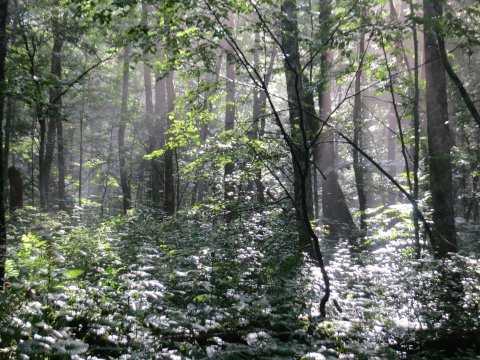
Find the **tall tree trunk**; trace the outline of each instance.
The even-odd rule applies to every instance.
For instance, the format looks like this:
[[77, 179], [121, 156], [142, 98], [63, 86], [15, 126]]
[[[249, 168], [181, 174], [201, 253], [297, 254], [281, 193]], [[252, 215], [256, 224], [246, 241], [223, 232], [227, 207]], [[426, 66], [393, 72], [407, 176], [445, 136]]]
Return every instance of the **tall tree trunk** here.
[[[419, 75], [419, 48], [417, 28], [416, 23], [412, 22], [414, 61], [414, 87], [413, 92], [414, 96], [413, 103], [413, 116], [414, 138], [413, 161], [413, 197], [416, 203], [418, 202], [419, 196], [419, 176], [420, 154], [420, 98]], [[420, 228], [417, 207], [415, 204], [413, 211], [414, 233], [415, 241], [416, 257], [420, 258], [421, 253], [420, 240]], [[409, 0], [410, 12], [412, 16], [415, 14], [415, 10], [413, 0]]]
[[[330, 129], [323, 129], [324, 132], [315, 148], [314, 159], [315, 164], [325, 177], [322, 182], [322, 202], [323, 224], [327, 227], [328, 231], [327, 237], [336, 240], [340, 238], [352, 239], [353, 233], [356, 227], [349, 210], [342, 190], [340, 186], [337, 172], [335, 168], [336, 157], [334, 132]], [[319, 96], [319, 100], [321, 113], [320, 117], [323, 121], [329, 116], [331, 109], [331, 100], [329, 88], [325, 88]]]
[[[40, 202], [41, 208], [45, 210], [51, 202], [50, 195], [50, 183], [51, 171], [54, 159], [55, 141], [57, 125], [61, 120], [61, 102], [59, 85], [58, 82], [51, 87], [49, 95], [50, 99], [50, 115], [48, 121], [41, 115], [40, 144], [40, 160], [41, 160], [39, 172]], [[56, 19], [53, 24], [53, 46], [51, 54], [51, 75], [58, 81], [61, 75], [61, 53], [64, 42], [60, 32], [60, 25]], [[64, 191], [64, 183], [63, 188]]]
[[56, 117], [57, 141], [58, 177], [58, 195], [59, 209], [65, 211], [67, 210], [66, 198], [66, 194], [65, 189], [66, 188], [65, 181], [66, 174], [65, 153], [64, 139], [63, 130], [63, 125], [62, 116]]
[[[342, 190], [339, 183], [338, 176], [335, 166], [336, 157], [334, 137], [334, 132], [324, 126], [323, 133], [315, 145], [314, 150], [314, 161], [315, 165], [322, 173], [325, 178], [321, 181], [322, 189], [322, 203], [323, 223], [328, 229], [327, 237], [334, 239], [345, 238], [352, 239], [352, 234], [356, 227], [349, 210]], [[326, 50], [321, 57], [321, 70], [323, 87], [319, 89], [318, 99], [320, 110], [320, 119], [326, 121], [330, 115], [331, 111], [331, 83], [328, 79], [331, 65], [332, 58], [331, 53]], [[331, 6], [328, 0], [321, 0], [319, 5], [320, 7], [320, 26], [322, 26], [326, 38], [330, 32], [329, 25], [331, 10]], [[321, 42], [325, 43], [328, 39], [324, 38]]]
[[299, 250], [309, 249], [310, 254], [314, 253], [323, 277], [325, 293], [320, 302], [320, 313], [324, 318], [326, 314], [326, 305], [330, 296], [330, 279], [326, 270], [322, 252], [320, 248], [318, 236], [313, 229], [310, 221], [313, 215], [311, 176], [309, 150], [313, 140], [311, 135], [314, 131], [316, 121], [313, 97], [313, 93], [305, 94], [302, 82], [303, 78], [298, 41], [298, 31], [297, 8], [295, 0], [283, 0], [282, 5], [282, 50], [284, 54], [284, 65], [289, 105], [289, 117], [292, 137], [288, 138], [279, 118], [276, 120], [281, 128], [283, 136], [289, 148], [292, 158], [294, 173], [294, 203], [296, 212], [297, 228], [299, 235]]
[[[9, 165], [10, 145], [10, 141], [11, 135], [12, 125], [15, 121], [16, 106], [16, 102], [14, 98], [8, 96], [7, 101], [7, 107], [6, 112], [5, 127], [4, 132], [5, 130], [4, 143], [4, 172], [5, 180]], [[6, 184], [6, 182], [3, 183]]]
[[[397, 123], [394, 111], [392, 107], [388, 114], [388, 127], [385, 132], [387, 139], [387, 156], [388, 166], [387, 168], [390, 174], [395, 177], [397, 173], [396, 160], [396, 142], [397, 138], [395, 132], [396, 127], [397, 129]], [[398, 194], [395, 189], [386, 188], [388, 192], [387, 201], [387, 205], [395, 205], [398, 201]]]
[[79, 144], [79, 163], [78, 184], [79, 182], [78, 189], [78, 206], [81, 207], [82, 205], [82, 196], [83, 174], [83, 160], [84, 154], [83, 139], [84, 125], [85, 109], [85, 105], [84, 90], [82, 93], [82, 114], [80, 118], [80, 132], [79, 137], [80, 135]]
[[[60, 24], [56, 21], [54, 24], [54, 44], [52, 52], [51, 67], [51, 73], [57, 82], [57, 83], [51, 91], [50, 94], [50, 100], [52, 107], [53, 115], [50, 121], [52, 123], [52, 127], [56, 127], [57, 145], [58, 173], [58, 200], [60, 210], [66, 210], [65, 183], [65, 156], [63, 130], [62, 111], [62, 100], [60, 94], [59, 84], [61, 80], [62, 72], [61, 53], [64, 42], [60, 32]], [[50, 176], [51, 163], [50, 163], [45, 175], [47, 180], [47, 182]], [[54, 134], [50, 137], [54, 140]], [[44, 185], [48, 186], [48, 182]]]
[[[173, 149], [167, 148], [164, 154], [165, 171], [164, 184], [165, 188], [164, 197], [164, 209], [167, 215], [172, 215], [175, 213], [175, 191], [174, 168], [174, 158], [173, 160], [174, 153]], [[175, 107], [175, 100], [174, 73], [172, 69], [166, 77], [166, 83], [167, 105], [168, 113], [166, 117], [166, 130], [168, 130], [173, 123]], [[166, 140], [168, 143], [168, 135]]]
[[[361, 149], [363, 146], [363, 126], [362, 105], [361, 84], [363, 71], [362, 71], [365, 48], [365, 34], [362, 32], [359, 39], [358, 55], [360, 60], [358, 69], [355, 78], [355, 84], [354, 89], [355, 93], [354, 98], [353, 118], [354, 130], [354, 144]], [[364, 164], [358, 151], [354, 148], [352, 152], [353, 154], [353, 165], [359, 206], [360, 218], [360, 228], [365, 231], [367, 227], [366, 218], [366, 210], [367, 206], [366, 201], [365, 187]]]
[[308, 107], [304, 90], [303, 83], [298, 40], [298, 28], [296, 2], [292, 0], [286, 0], [282, 2], [283, 22], [283, 37], [282, 42], [283, 50], [286, 55], [284, 59], [284, 65], [289, 106], [289, 118], [291, 133], [290, 139], [291, 143], [290, 148], [292, 157], [294, 176], [294, 200], [295, 204], [297, 228], [299, 236], [299, 249], [311, 251], [311, 237], [310, 230], [307, 225], [313, 217], [313, 208], [311, 178], [311, 172], [309, 160], [309, 149], [307, 109]]
[[[226, 100], [225, 120], [224, 127], [224, 131], [233, 131], [235, 126], [235, 98], [236, 94], [235, 79], [235, 67], [234, 56], [231, 51], [232, 50], [227, 49], [226, 54]], [[226, 201], [233, 200], [235, 196], [235, 188], [232, 177], [234, 169], [234, 164], [233, 161], [226, 164], [224, 168], [224, 197]]]
[[[154, 135], [150, 144], [153, 149], [162, 149], [165, 145], [165, 133], [167, 118], [167, 100], [166, 79], [160, 74], [155, 74], [155, 104], [154, 113], [155, 115], [153, 123]], [[153, 178], [152, 183], [153, 186], [152, 191], [152, 199], [154, 207], [161, 207], [164, 202], [163, 202], [165, 187], [165, 170], [163, 158], [152, 158], [152, 174]], [[157, 45], [157, 50], [160, 50], [160, 44]]]
[[[162, 112], [165, 113], [165, 88], [164, 80], [159, 80], [155, 83], [156, 95], [157, 104], [155, 110], [159, 110], [154, 112], [152, 85], [152, 72], [150, 67], [144, 63], [143, 69], [145, 96], [146, 123], [148, 131], [148, 152], [150, 153], [159, 148], [160, 126]], [[161, 170], [159, 160], [155, 158], [149, 161], [149, 189], [147, 193], [147, 197], [152, 207], [159, 207], [162, 201], [161, 195], [163, 180], [161, 177]], [[147, 4], [143, 1], [142, 7], [143, 24], [148, 25], [147, 19], [148, 13], [148, 9]], [[145, 60], [148, 60], [148, 55], [145, 53]]]
[[129, 65], [131, 45], [126, 45], [124, 52], [123, 75], [121, 110], [121, 118], [118, 133], [118, 150], [119, 160], [120, 180], [120, 184], [122, 191], [122, 198], [123, 212], [126, 213], [131, 207], [131, 192], [126, 166], [126, 160], [125, 137], [126, 125], [129, 117], [128, 112], [129, 86]]
[[7, 50], [7, 36], [6, 29], [8, 5], [8, 0], [0, 0], [0, 163], [0, 241], [0, 291], [3, 289], [5, 273], [5, 264], [7, 252], [7, 246], [4, 197], [4, 182], [5, 176], [4, 172], [3, 135], [3, 126], [5, 90], [5, 61]]
[[[144, 64], [143, 74], [144, 76], [145, 98], [146, 120], [148, 132], [148, 152], [150, 153], [157, 149], [158, 139], [158, 122], [154, 114], [153, 103], [152, 83], [151, 78], [151, 68], [146, 64]], [[158, 178], [159, 170], [156, 158], [149, 161], [149, 183], [148, 198], [150, 202], [154, 207], [159, 205], [160, 201], [160, 189], [159, 182], [162, 182]]]
[[[262, 140], [265, 130], [265, 121], [266, 99], [265, 91], [262, 91], [255, 87], [253, 94], [253, 124], [251, 137], [255, 140]], [[256, 196], [259, 204], [263, 204], [265, 201], [265, 194], [264, 196], [265, 187], [262, 181], [262, 171], [260, 169], [255, 172], [254, 179], [256, 190]], [[260, 66], [260, 61], [259, 57], [260, 53], [260, 34], [257, 30], [255, 33], [254, 52], [254, 66], [261, 75]], [[272, 75], [276, 52], [272, 51], [269, 64], [268, 69], [265, 69], [264, 82], [265, 80], [265, 86], [268, 86]]]
[[56, 127], [56, 119], [54, 114], [53, 116], [46, 120], [46, 126], [44, 160], [43, 165], [40, 169], [39, 175], [42, 179], [40, 193], [41, 207], [43, 210], [47, 210], [50, 204], [51, 199], [50, 188], [50, 181], [51, 171], [53, 163], [54, 158]]
[[425, 31], [426, 93], [427, 123], [429, 159], [429, 175], [431, 195], [431, 203], [433, 210], [433, 232], [432, 244], [435, 256], [439, 258], [446, 258], [449, 252], [457, 252], [457, 246], [454, 217], [454, 205], [452, 181], [451, 151], [451, 142], [448, 125], [448, 108], [446, 88], [446, 75], [438, 45], [434, 22], [436, 18], [441, 18], [443, 10], [440, 2], [429, 0], [423, 0]]

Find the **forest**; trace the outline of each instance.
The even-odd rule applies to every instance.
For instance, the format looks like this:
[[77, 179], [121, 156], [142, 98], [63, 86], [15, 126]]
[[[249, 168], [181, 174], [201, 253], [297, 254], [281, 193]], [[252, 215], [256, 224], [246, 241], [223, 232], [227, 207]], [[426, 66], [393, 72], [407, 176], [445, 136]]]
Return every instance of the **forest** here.
[[290, 359], [309, 360], [360, 359], [480, 359], [480, 1], [473, 0], [0, 0], [0, 359], [123, 359]]

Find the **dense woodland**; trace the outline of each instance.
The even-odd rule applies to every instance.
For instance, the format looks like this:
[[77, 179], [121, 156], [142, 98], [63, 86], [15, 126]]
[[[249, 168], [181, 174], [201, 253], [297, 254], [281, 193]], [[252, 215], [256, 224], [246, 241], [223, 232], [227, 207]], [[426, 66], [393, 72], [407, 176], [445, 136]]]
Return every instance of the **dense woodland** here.
[[479, 359], [480, 353], [480, 2], [473, 0], [91, 0], [0, 0], [0, 359]]

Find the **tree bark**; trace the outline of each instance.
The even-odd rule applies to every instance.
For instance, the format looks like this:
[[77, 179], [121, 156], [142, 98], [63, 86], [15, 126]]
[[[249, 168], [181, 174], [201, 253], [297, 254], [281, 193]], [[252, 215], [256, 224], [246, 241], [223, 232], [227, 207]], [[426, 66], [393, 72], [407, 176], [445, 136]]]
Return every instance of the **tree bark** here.
[[[419, 74], [419, 47], [417, 27], [415, 22], [413, 22], [412, 29], [413, 36], [414, 76], [413, 92], [414, 96], [413, 103], [413, 116], [414, 138], [413, 161], [413, 196], [415, 203], [418, 202], [419, 196], [419, 180], [420, 150], [420, 97]], [[416, 257], [420, 258], [421, 253], [420, 240], [420, 230], [417, 205], [414, 205], [413, 214], [414, 230]], [[413, 0], [409, 0], [409, 4], [411, 15], [415, 15], [415, 10]]]
[[[174, 168], [174, 152], [172, 148], [167, 148], [164, 153], [165, 173], [164, 184], [165, 188], [164, 197], [164, 209], [167, 215], [172, 215], [175, 213], [175, 191]], [[175, 99], [174, 74], [173, 70], [168, 73], [166, 80], [167, 107], [168, 111], [166, 119], [166, 131], [170, 128], [173, 123], [175, 107]], [[168, 142], [169, 136], [167, 135], [166, 141]]]
[[[354, 100], [353, 116], [354, 132], [353, 140], [356, 146], [362, 148], [363, 146], [363, 126], [362, 107], [361, 84], [363, 71], [362, 71], [365, 48], [365, 34], [361, 32], [359, 40], [359, 66], [355, 78], [354, 93], [355, 91]], [[367, 201], [365, 191], [365, 186], [364, 165], [363, 160], [358, 151], [354, 148], [352, 152], [353, 156], [353, 164], [358, 200], [360, 216], [360, 228], [365, 231], [367, 229], [366, 216]]]
[[[340, 238], [352, 239], [352, 234], [356, 228], [350, 212], [347, 205], [344, 194], [340, 186], [337, 172], [335, 168], [336, 157], [334, 132], [324, 127], [323, 133], [319, 138], [314, 148], [314, 161], [315, 165], [322, 173], [325, 178], [321, 181], [322, 189], [322, 203], [323, 223], [328, 229], [327, 237], [336, 240]], [[330, 115], [331, 111], [331, 83], [328, 78], [331, 65], [332, 57], [330, 52], [327, 50], [321, 55], [321, 72], [323, 87], [318, 90], [318, 97], [320, 112], [320, 119], [326, 121]], [[325, 0], [320, 0], [320, 24], [323, 28], [322, 30], [326, 37], [330, 30], [328, 25], [331, 12], [331, 6], [329, 2]], [[318, 131], [323, 124], [318, 124], [316, 131]], [[325, 43], [328, 39], [324, 38], [321, 42]]]
[[[66, 211], [67, 207], [66, 204], [65, 181], [66, 172], [65, 159], [65, 152], [63, 130], [62, 107], [62, 100], [59, 93], [58, 88], [53, 91], [51, 95], [54, 95], [54, 99], [56, 99], [53, 105], [54, 107], [54, 114], [53, 118], [55, 122], [57, 141], [58, 176], [58, 199], [59, 209]], [[63, 46], [63, 39], [60, 38], [59, 29], [55, 31], [54, 40], [54, 53], [52, 53], [52, 74], [58, 82], [61, 80], [62, 71], [61, 56], [61, 50]]]
[[[309, 161], [308, 117], [307, 113], [313, 110], [306, 111], [308, 107], [303, 85], [298, 38], [298, 28], [296, 2], [292, 0], [286, 0], [282, 2], [283, 22], [283, 32], [282, 45], [285, 56], [284, 61], [284, 65], [286, 80], [287, 93], [289, 105], [289, 120], [291, 132], [291, 149], [294, 177], [294, 202], [296, 214], [296, 218], [300, 249], [312, 251], [311, 235], [306, 223], [312, 219], [313, 211], [311, 172]], [[310, 106], [313, 104], [309, 100]]]
[[78, 188], [78, 206], [81, 207], [82, 205], [82, 196], [83, 174], [83, 162], [84, 152], [83, 141], [84, 123], [85, 111], [85, 107], [84, 90], [82, 93], [82, 114], [80, 120], [80, 132], [79, 137], [80, 135], [79, 144], [79, 168], [78, 179], [79, 183]]
[[[155, 105], [154, 109], [153, 134], [150, 145], [153, 150], [165, 148], [165, 133], [167, 118], [167, 106], [166, 79], [162, 74], [158, 73], [155, 76]], [[157, 157], [152, 160], [152, 186], [152, 198], [153, 206], [159, 208], [164, 205], [165, 179], [165, 168], [163, 160], [163, 157]], [[157, 51], [160, 51], [160, 44], [157, 44]]]
[[18, 209], [23, 207], [23, 185], [21, 173], [18, 169], [13, 166], [8, 168], [9, 190], [9, 207], [10, 213]]
[[7, 250], [5, 213], [4, 196], [4, 190], [5, 186], [4, 181], [5, 178], [4, 169], [3, 138], [3, 119], [4, 115], [5, 85], [5, 60], [7, 52], [7, 34], [6, 30], [8, 6], [8, 0], [0, 0], [0, 163], [0, 232], [0, 292], [3, 288], [5, 275], [5, 265]]
[[6, 116], [5, 122], [5, 126], [4, 133], [5, 131], [4, 140], [4, 174], [6, 174], [9, 166], [10, 144], [12, 125], [15, 121], [16, 103], [15, 99], [11, 97], [7, 97], [7, 107], [5, 116]]
[[451, 142], [448, 125], [448, 108], [446, 88], [446, 76], [444, 66], [438, 46], [434, 25], [434, 19], [442, 16], [443, 9], [439, 2], [430, 0], [423, 0], [424, 14], [425, 34], [426, 88], [427, 125], [429, 158], [429, 175], [431, 195], [431, 203], [433, 210], [433, 216], [432, 243], [434, 255], [439, 258], [446, 258], [449, 252], [457, 252], [457, 246], [454, 217], [454, 204], [452, 183], [451, 148]]
[[[260, 90], [255, 86], [253, 93], [253, 121], [251, 138], [255, 140], [262, 140], [265, 130], [265, 122], [266, 96], [265, 91]], [[260, 169], [255, 172], [254, 179], [257, 201], [260, 204], [264, 204], [265, 200], [265, 193], [264, 195], [265, 187], [262, 181], [262, 170]], [[259, 57], [260, 53], [260, 34], [257, 30], [255, 33], [254, 48], [254, 61], [253, 65], [260, 75], [261, 74], [260, 67], [260, 61]], [[276, 52], [272, 51], [269, 64], [268, 69], [265, 69], [264, 81], [266, 86], [268, 86], [272, 75]]]
[[[235, 98], [236, 94], [235, 79], [235, 67], [234, 56], [229, 48], [226, 51], [226, 97], [225, 99], [226, 103], [224, 131], [233, 131], [235, 126]], [[234, 200], [235, 195], [235, 188], [232, 177], [234, 169], [234, 164], [232, 160], [224, 166], [224, 197], [226, 201]]]
[[126, 166], [126, 159], [125, 138], [126, 126], [128, 118], [129, 80], [129, 65], [131, 44], [130, 44], [125, 47], [124, 53], [123, 74], [121, 109], [121, 118], [118, 133], [118, 150], [119, 160], [120, 180], [120, 184], [122, 191], [122, 206], [124, 215], [131, 207], [131, 192]]

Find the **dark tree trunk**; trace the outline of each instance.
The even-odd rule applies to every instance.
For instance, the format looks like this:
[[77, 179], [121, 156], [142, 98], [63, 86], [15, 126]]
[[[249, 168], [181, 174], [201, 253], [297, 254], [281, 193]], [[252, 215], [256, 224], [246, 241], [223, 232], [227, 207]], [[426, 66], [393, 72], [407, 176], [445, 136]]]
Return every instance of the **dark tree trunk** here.
[[454, 217], [454, 204], [452, 183], [451, 148], [451, 142], [448, 125], [448, 108], [446, 88], [446, 76], [444, 66], [438, 46], [433, 20], [441, 17], [443, 10], [440, 2], [429, 0], [424, 0], [423, 4], [424, 10], [425, 34], [426, 90], [427, 124], [429, 160], [429, 173], [431, 196], [431, 203], [433, 210], [433, 232], [432, 244], [435, 256], [439, 258], [446, 258], [449, 252], [457, 252], [457, 246]]
[[5, 61], [7, 50], [7, 36], [6, 29], [8, 5], [8, 0], [0, 0], [0, 163], [0, 232], [0, 290], [3, 289], [5, 273], [5, 263], [7, 251], [5, 214], [4, 195], [4, 190], [5, 186], [4, 182], [5, 176], [4, 172], [3, 135], [3, 128], [4, 106], [5, 92], [4, 94], [5, 84]]
[[23, 185], [21, 172], [13, 166], [8, 168], [9, 190], [9, 208], [11, 212], [15, 210], [23, 207]]
[[46, 210], [48, 206], [49, 201], [50, 177], [51, 169], [53, 162], [55, 139], [55, 132], [56, 128], [54, 119], [47, 120], [45, 114], [42, 112], [41, 105], [37, 107], [41, 109], [37, 111], [38, 120], [40, 125], [40, 137], [39, 160], [39, 184], [40, 206], [42, 210]]
[[[174, 168], [174, 152], [172, 148], [167, 148], [164, 154], [165, 169], [164, 186], [165, 184], [164, 201], [164, 209], [167, 215], [172, 215], [175, 213], [175, 191]], [[175, 97], [176, 99], [174, 83], [174, 72], [170, 71], [166, 78], [166, 83], [167, 105], [168, 113], [166, 117], [166, 130], [168, 130], [173, 123], [173, 119], [175, 108]], [[168, 136], [166, 140], [168, 141]]]
[[[153, 103], [152, 80], [152, 72], [150, 67], [144, 63], [143, 69], [145, 96], [146, 126], [148, 130], [148, 152], [150, 153], [159, 149], [160, 145], [161, 118], [163, 113], [165, 113], [166, 100], [165, 99], [165, 80], [156, 79], [155, 86], [155, 101], [156, 99], [155, 110]], [[163, 185], [162, 171], [159, 160], [157, 158], [149, 160], [149, 183], [147, 195], [148, 200], [151, 206], [158, 208], [162, 202], [161, 193], [163, 190]], [[142, 14], [144, 17], [144, 24], [147, 25], [148, 7], [144, 1], [142, 4]], [[148, 55], [145, 53], [145, 60], [148, 60]]]
[[[354, 134], [354, 144], [361, 149], [363, 146], [363, 126], [362, 105], [361, 86], [363, 61], [365, 49], [365, 34], [361, 32], [359, 42], [359, 51], [358, 55], [360, 59], [359, 63], [359, 67], [356, 73], [354, 91], [355, 91], [353, 112]], [[365, 190], [365, 185], [364, 164], [362, 158], [357, 150], [353, 148], [353, 165], [359, 206], [360, 218], [360, 228], [365, 231], [367, 227], [366, 218], [366, 214], [367, 202]]]
[[[60, 94], [60, 90], [57, 84], [51, 92], [51, 100], [54, 114], [51, 120], [56, 129], [57, 143], [58, 175], [58, 201], [60, 210], [66, 210], [65, 178], [65, 174], [66, 170], [65, 165], [65, 154], [63, 130], [62, 107], [62, 100]], [[51, 74], [55, 77], [56, 81], [60, 82], [62, 74], [61, 53], [64, 42], [60, 35], [60, 29], [56, 28], [54, 32], [54, 45], [52, 53]], [[47, 173], [47, 179], [51, 176]]]
[[6, 176], [9, 165], [10, 145], [10, 141], [12, 125], [15, 121], [16, 103], [15, 99], [10, 96], [7, 100], [7, 104], [5, 124], [5, 130], [4, 128], [5, 133], [4, 140], [4, 173]]
[[311, 172], [309, 160], [309, 138], [308, 117], [307, 113], [314, 109], [310, 109], [313, 102], [313, 96], [311, 101], [307, 101], [304, 90], [302, 75], [302, 67], [300, 61], [299, 45], [297, 35], [298, 31], [296, 2], [291, 0], [287, 0], [282, 3], [282, 10], [284, 14], [283, 21], [283, 50], [286, 55], [284, 63], [288, 100], [289, 102], [289, 118], [291, 133], [291, 143], [290, 148], [292, 157], [294, 177], [294, 199], [296, 214], [297, 228], [299, 236], [299, 247], [303, 250], [307, 250], [311, 253], [312, 247], [310, 230], [306, 224], [313, 218], [313, 206], [311, 176]]
[[[165, 145], [165, 133], [167, 118], [167, 106], [166, 79], [160, 74], [155, 74], [155, 106], [154, 111], [155, 115], [153, 124], [154, 132], [154, 136], [150, 139], [151, 141], [150, 145], [153, 150], [158, 149], [162, 149]], [[154, 207], [161, 208], [164, 199], [165, 181], [165, 169], [163, 161], [163, 157], [157, 157], [152, 160], [152, 186], [152, 200]], [[159, 44], [156, 49], [160, 49]]]
[[[349, 210], [342, 190], [340, 186], [337, 172], [335, 168], [336, 157], [334, 132], [329, 129], [324, 129], [324, 133], [321, 137], [319, 143], [315, 148], [314, 159], [316, 165], [322, 172], [325, 177], [322, 181], [322, 203], [323, 223], [329, 231], [327, 237], [337, 241], [339, 238], [354, 239], [352, 237], [356, 227]], [[331, 110], [331, 101], [329, 89], [325, 89], [320, 95], [320, 99], [321, 119], [326, 119]]]
[[[40, 160], [41, 160], [39, 172], [40, 205], [43, 210], [47, 209], [51, 202], [50, 195], [50, 183], [51, 171], [54, 159], [55, 141], [57, 125], [61, 121], [61, 102], [59, 85], [57, 81], [50, 89], [50, 104], [49, 117], [48, 121], [40, 114], [41, 133], [40, 146]], [[58, 81], [61, 75], [61, 53], [64, 42], [59, 29], [60, 24], [54, 21], [53, 28], [54, 41], [51, 56], [51, 75]], [[64, 172], [63, 174], [63, 193], [64, 191]], [[61, 147], [63, 150], [63, 143]]]
[[[265, 120], [266, 98], [265, 90], [264, 92], [255, 87], [253, 94], [253, 124], [251, 137], [255, 140], [262, 140], [265, 130]], [[262, 171], [260, 169], [255, 172], [254, 179], [256, 190], [256, 196], [259, 204], [264, 204], [265, 200], [265, 193], [264, 195], [265, 187], [262, 181]], [[257, 30], [255, 33], [254, 56], [254, 66], [261, 75], [260, 66], [260, 61], [259, 57], [260, 53], [260, 34]], [[265, 86], [269, 86], [270, 79], [273, 71], [273, 67], [276, 55], [275, 51], [272, 52], [268, 69], [265, 69], [264, 82], [265, 80]]]
[[[420, 102], [419, 71], [419, 49], [417, 28], [415, 22], [412, 23], [414, 56], [414, 85], [413, 93], [414, 97], [413, 104], [413, 116], [414, 138], [413, 161], [413, 197], [416, 203], [419, 199], [419, 178], [420, 152], [420, 110], [419, 106]], [[420, 228], [418, 214], [418, 206], [414, 205], [413, 213], [414, 231], [416, 253], [416, 257], [420, 258], [421, 253], [420, 242]], [[413, 0], [409, 1], [410, 10], [412, 17], [415, 13], [415, 10]]]
[[[397, 123], [393, 109], [390, 109], [388, 116], [388, 127], [385, 132], [387, 139], [387, 157], [388, 165], [387, 169], [392, 176], [396, 176], [397, 171], [396, 166], [396, 136], [395, 131], [397, 127]], [[395, 205], [398, 201], [398, 194], [395, 189], [391, 188], [387, 188], [388, 193], [387, 200], [387, 205]]]
[[294, 172], [294, 201], [296, 213], [297, 227], [299, 235], [299, 251], [308, 250], [309, 254], [314, 254], [322, 274], [325, 293], [320, 302], [320, 313], [324, 318], [326, 314], [326, 305], [330, 296], [330, 279], [326, 270], [322, 253], [319, 243], [319, 239], [311, 225], [311, 221], [313, 214], [311, 176], [309, 150], [313, 142], [313, 137], [316, 121], [313, 97], [313, 93], [305, 93], [302, 83], [303, 79], [298, 40], [298, 26], [296, 0], [283, 0], [282, 5], [283, 16], [282, 21], [282, 50], [285, 55], [284, 64], [289, 105], [289, 118], [292, 137], [288, 138], [278, 116], [276, 121], [281, 128], [284, 139], [287, 143], [292, 157]]
[[[332, 239], [337, 240], [340, 238], [352, 239], [352, 234], [356, 227], [349, 210], [342, 190], [340, 186], [337, 172], [335, 168], [336, 157], [334, 132], [324, 127], [323, 133], [315, 145], [314, 150], [314, 161], [315, 165], [322, 173], [325, 178], [321, 181], [322, 187], [322, 203], [323, 223], [329, 230], [327, 236]], [[331, 64], [331, 55], [327, 50], [321, 57], [321, 70], [323, 87], [319, 89], [319, 95], [320, 119], [326, 121], [330, 115], [331, 111], [331, 84], [328, 78]], [[320, 0], [320, 26], [322, 26], [325, 36], [330, 33], [329, 24], [329, 19], [331, 12], [331, 6], [329, 2], [325, 0]], [[322, 39], [324, 43], [328, 39]]]
[[130, 51], [131, 45], [127, 45], [124, 52], [123, 75], [121, 111], [121, 120], [118, 131], [118, 149], [119, 159], [120, 183], [123, 201], [122, 200], [123, 212], [126, 213], [131, 207], [131, 193], [129, 181], [127, 173], [126, 162], [125, 135], [127, 122], [129, 117], [128, 112], [129, 86], [129, 69]]
[[[235, 64], [233, 54], [227, 48], [226, 57], [226, 100], [225, 120], [224, 127], [224, 131], [233, 131], [235, 126], [235, 98], [236, 94], [235, 79]], [[233, 161], [226, 164], [224, 168], [224, 197], [226, 201], [233, 200], [235, 196], [235, 188], [232, 177], [234, 169], [234, 164]]]
[[83, 158], [84, 156], [83, 151], [84, 153], [83, 142], [84, 123], [85, 111], [85, 104], [84, 93], [82, 93], [82, 116], [80, 119], [80, 126], [79, 153], [79, 168], [78, 179], [79, 183], [78, 188], [78, 206], [81, 207], [82, 205], [82, 196], [83, 174]]

